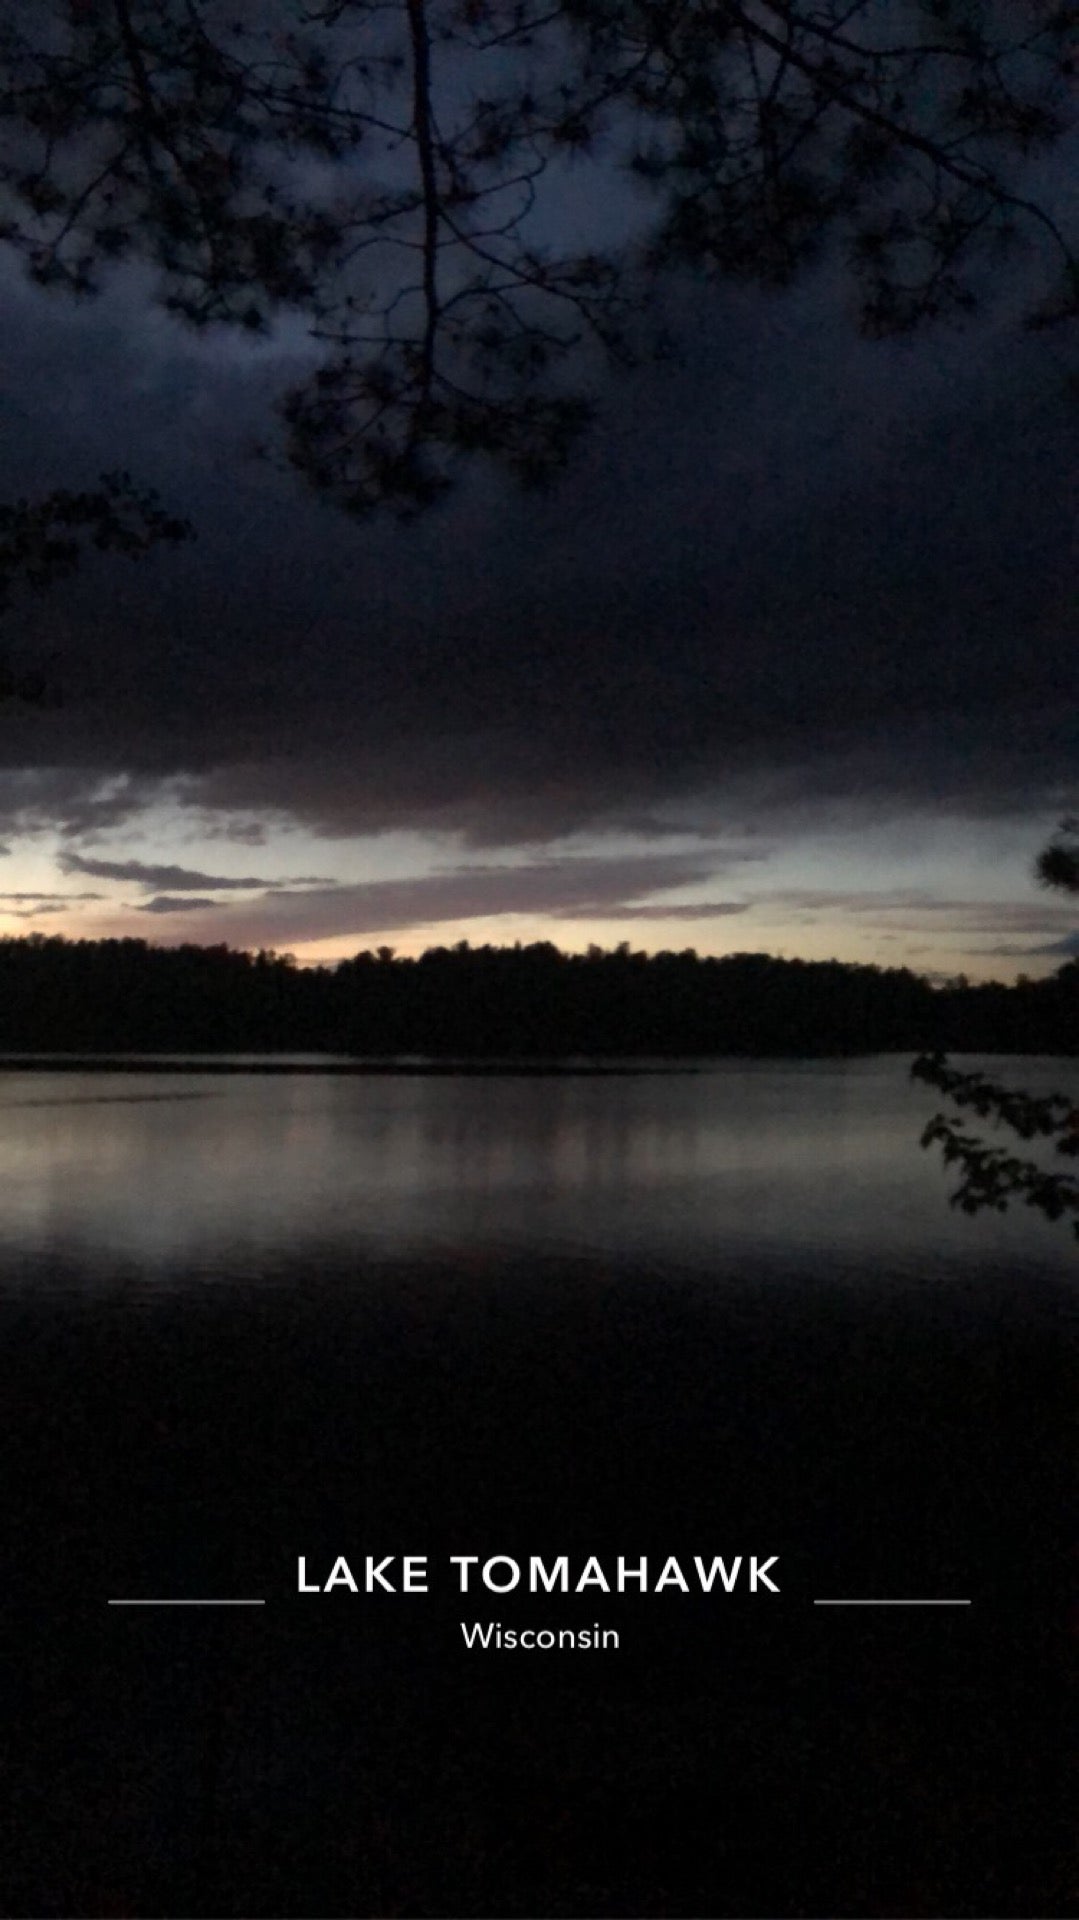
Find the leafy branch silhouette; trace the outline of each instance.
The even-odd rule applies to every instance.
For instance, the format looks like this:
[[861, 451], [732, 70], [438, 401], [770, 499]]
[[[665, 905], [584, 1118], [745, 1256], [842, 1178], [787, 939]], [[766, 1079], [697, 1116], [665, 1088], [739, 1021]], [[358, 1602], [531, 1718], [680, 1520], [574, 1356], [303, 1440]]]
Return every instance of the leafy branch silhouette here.
[[[950, 1197], [951, 1204], [972, 1215], [986, 1208], [1005, 1213], [1014, 1199], [1043, 1213], [1052, 1222], [1071, 1217], [1073, 1231], [1079, 1239], [1079, 1180], [1070, 1175], [1049, 1170], [1002, 1147], [990, 1146], [984, 1137], [964, 1130], [957, 1117], [938, 1112], [927, 1124], [920, 1139], [923, 1148], [939, 1145], [945, 1166], [956, 1168], [960, 1181]], [[965, 1073], [950, 1066], [943, 1055], [922, 1055], [912, 1064], [911, 1077], [938, 1088], [958, 1108], [972, 1108], [979, 1118], [1008, 1128], [1025, 1141], [1041, 1138], [1052, 1141], [1058, 1154], [1079, 1157], [1079, 1113], [1069, 1095], [1034, 1096], [994, 1083], [978, 1072]]]
[[[0, 504], [0, 616], [9, 611], [14, 592], [20, 585], [38, 593], [75, 572], [88, 548], [137, 557], [161, 542], [175, 544], [193, 536], [191, 523], [165, 509], [155, 491], [140, 486], [123, 470], [102, 475], [96, 489], [77, 491], [61, 488], [34, 500], [23, 499]], [[0, 699], [41, 700], [49, 691], [45, 674], [37, 670], [19, 672], [0, 657]]]
[[[939, 1146], [945, 1166], [957, 1169], [959, 1180], [950, 1202], [971, 1215], [987, 1208], [1004, 1213], [1015, 1199], [1040, 1212], [1053, 1223], [1069, 1219], [1079, 1240], [1079, 1178], [1049, 1169], [990, 1143], [981, 1135], [965, 1131], [957, 1115], [938, 1112], [927, 1124], [920, 1139], [923, 1147]], [[1057, 1154], [1079, 1159], [1079, 1103], [1065, 1092], [1036, 1096], [995, 1083], [979, 1072], [964, 1072], [951, 1066], [943, 1053], [922, 1054], [912, 1063], [911, 1076], [939, 1089], [957, 1109], [972, 1109], [979, 1119], [1009, 1130], [1023, 1141], [1051, 1141]], [[1079, 893], [1079, 822], [1068, 817], [1035, 861], [1035, 875], [1043, 885], [1070, 893]]]

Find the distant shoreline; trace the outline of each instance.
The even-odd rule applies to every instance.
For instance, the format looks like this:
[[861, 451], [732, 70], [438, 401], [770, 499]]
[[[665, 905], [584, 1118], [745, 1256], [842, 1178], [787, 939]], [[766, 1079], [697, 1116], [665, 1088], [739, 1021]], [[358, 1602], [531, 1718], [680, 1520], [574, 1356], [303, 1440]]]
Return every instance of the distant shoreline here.
[[847, 963], [786, 960], [764, 954], [635, 953], [628, 946], [568, 955], [546, 942], [527, 947], [430, 949], [418, 959], [395, 958], [388, 947], [327, 968], [302, 969], [283, 956], [217, 947], [152, 947], [134, 940], [76, 942], [32, 936], [0, 939], [0, 1061], [10, 1070], [89, 1062], [96, 1070], [165, 1070], [153, 1062], [196, 1054], [215, 1062], [207, 1071], [310, 1072], [423, 1076], [557, 1076], [689, 1070], [684, 1064], [722, 1058], [812, 1060], [931, 1052], [1059, 1055], [1079, 1052], [1079, 958], [1038, 983], [971, 985], [962, 978], [939, 988], [908, 970]]
[[668, 1064], [540, 1062], [524, 1059], [513, 1061], [455, 1060], [437, 1061], [292, 1061], [268, 1055], [255, 1059], [181, 1058], [82, 1054], [78, 1055], [0, 1056], [0, 1072], [88, 1072], [141, 1074], [286, 1075], [369, 1077], [405, 1076], [410, 1077], [616, 1077], [700, 1073], [701, 1067], [695, 1062], [673, 1060]]
[[[403, 1077], [612, 1078], [700, 1075], [719, 1064], [839, 1062], [888, 1057], [909, 1059], [917, 1049], [901, 1047], [859, 1051], [790, 1053], [744, 1052], [635, 1060], [626, 1056], [592, 1060], [464, 1057], [422, 1059], [398, 1058], [345, 1060], [339, 1057], [292, 1059], [270, 1053], [245, 1057], [202, 1055], [151, 1055], [104, 1053], [0, 1055], [0, 1073], [91, 1073], [146, 1076], [163, 1075], [353, 1077]], [[1003, 1049], [952, 1049], [953, 1057], [983, 1057], [986, 1053], [1014, 1059], [1072, 1059], [1073, 1054]]]

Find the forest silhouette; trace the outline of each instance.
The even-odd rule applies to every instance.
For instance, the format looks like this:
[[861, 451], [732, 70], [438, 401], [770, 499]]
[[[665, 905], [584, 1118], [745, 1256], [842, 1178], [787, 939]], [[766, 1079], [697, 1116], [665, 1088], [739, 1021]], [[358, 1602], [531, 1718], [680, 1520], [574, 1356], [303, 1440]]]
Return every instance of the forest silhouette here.
[[552, 944], [432, 947], [417, 959], [395, 957], [391, 948], [363, 952], [332, 967], [299, 968], [292, 956], [190, 944], [162, 948], [138, 939], [73, 940], [38, 935], [0, 940], [0, 1049], [10, 1052], [334, 1052], [365, 1057], [530, 1058], [577, 1056], [817, 1056], [900, 1051], [1074, 1054], [1079, 1051], [1079, 962], [1071, 961], [1049, 978], [1015, 984], [952, 982], [937, 985], [905, 968], [775, 958], [759, 952], [700, 957], [692, 950], [648, 955], [628, 947], [566, 954]]

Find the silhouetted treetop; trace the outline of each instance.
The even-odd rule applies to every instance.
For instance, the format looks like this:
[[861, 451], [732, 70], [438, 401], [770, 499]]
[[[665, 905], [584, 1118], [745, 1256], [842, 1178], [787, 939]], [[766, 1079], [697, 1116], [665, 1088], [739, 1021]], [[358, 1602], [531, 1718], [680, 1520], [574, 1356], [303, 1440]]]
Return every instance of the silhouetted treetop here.
[[691, 950], [650, 955], [628, 948], [568, 955], [547, 941], [528, 946], [433, 948], [416, 960], [367, 950], [333, 968], [300, 968], [289, 955], [210, 946], [155, 947], [140, 940], [72, 941], [37, 935], [0, 939], [0, 1049], [24, 1051], [331, 1051], [368, 1056], [495, 1057], [775, 1055], [808, 1056], [951, 1047], [979, 1051], [1079, 1052], [1079, 966], [1071, 965], [1049, 980], [1024, 986], [935, 987], [906, 969], [780, 959], [753, 953], [701, 958]]
[[[114, 262], [142, 259], [156, 271], [158, 299], [187, 321], [263, 332], [281, 308], [303, 311], [323, 354], [315, 374], [283, 403], [289, 456], [317, 487], [352, 512], [418, 508], [440, 497], [460, 459], [482, 453], [536, 483], [562, 464], [590, 414], [590, 348], [627, 358], [649, 274], [677, 265], [784, 286], [829, 243], [837, 246], [857, 288], [862, 327], [881, 335], [971, 307], [1000, 253], [1023, 242], [1037, 251], [1030, 320], [1039, 325], [1074, 317], [1079, 289], [1073, 238], [1027, 181], [1026, 162], [1059, 141], [1073, 123], [1077, 7], [1032, 0], [824, 0], [812, 5], [753, 0], [89, 0], [27, 0], [0, 29], [4, 87], [0, 152], [0, 233], [42, 285], [90, 295]], [[613, 223], [634, 231], [626, 248], [606, 244]], [[562, 238], [571, 225], [596, 241]], [[582, 214], [566, 221], [570, 192]]]
[[1038, 856], [1035, 869], [1037, 877], [1044, 886], [1071, 893], [1079, 893], [1079, 821], [1068, 818], [1062, 821], [1057, 833]]
[[[8, 611], [15, 591], [22, 586], [38, 593], [73, 574], [88, 548], [136, 557], [161, 542], [175, 544], [193, 536], [191, 523], [165, 509], [155, 491], [138, 487], [125, 471], [102, 475], [97, 488], [78, 491], [60, 488], [34, 499], [0, 503], [0, 617]], [[46, 690], [45, 675], [37, 670], [18, 672], [0, 653], [0, 699], [40, 699]]]
[[192, 536], [190, 523], [166, 510], [154, 490], [137, 487], [129, 475], [121, 471], [103, 475], [96, 489], [77, 491], [61, 488], [34, 499], [0, 503], [0, 615], [8, 609], [13, 589], [21, 583], [38, 592], [74, 571], [86, 547], [137, 556], [159, 542], [180, 542]]

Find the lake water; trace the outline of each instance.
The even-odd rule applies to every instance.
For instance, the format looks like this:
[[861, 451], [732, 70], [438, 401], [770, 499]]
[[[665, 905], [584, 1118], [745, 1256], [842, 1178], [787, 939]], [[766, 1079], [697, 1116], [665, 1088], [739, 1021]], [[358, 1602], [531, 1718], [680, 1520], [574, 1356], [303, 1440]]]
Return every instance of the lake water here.
[[[134, 1263], [145, 1285], [270, 1281], [298, 1261], [343, 1261], [361, 1274], [365, 1262], [459, 1257], [466, 1262], [539, 1254], [665, 1263], [694, 1272], [832, 1266], [882, 1283], [948, 1262], [967, 1267], [1002, 1258], [1064, 1275], [1077, 1269], [1070, 1238], [1020, 1210], [1007, 1218], [966, 1219], [945, 1205], [948, 1182], [937, 1155], [919, 1151], [918, 1134], [940, 1098], [908, 1080], [904, 1058], [863, 1061], [708, 1063], [696, 1072], [605, 1078], [344, 1078], [19, 1073], [0, 1075], [0, 1254], [8, 1283], [55, 1284], [57, 1260], [90, 1287], [119, 1260]], [[1019, 1085], [1054, 1087], [1079, 1065], [1014, 1062]]]
[[[75, 1914], [965, 1914], [1065, 1912], [1075, 1865], [1069, 1807], [1079, 1251], [1068, 1233], [1026, 1213], [969, 1219], [948, 1208], [946, 1175], [917, 1139], [938, 1099], [889, 1058], [848, 1062], [718, 1062], [692, 1073], [526, 1079], [7, 1073], [0, 1076], [0, 1460], [6, 1492], [6, 1605], [18, 1683], [5, 1814], [6, 1911]], [[518, 1556], [779, 1555], [780, 1596], [455, 1597], [448, 1585], [449, 1554]], [[430, 1555], [430, 1596], [298, 1595], [295, 1569], [368, 1553]], [[460, 1619], [618, 1628], [616, 1657], [476, 1655], [461, 1645]], [[265, 1599], [251, 1611], [110, 1610], [109, 1597], [219, 1595]], [[969, 1609], [818, 1610], [827, 1596], [965, 1597]], [[1075, 1063], [992, 1062], [1026, 1088], [1067, 1087]]]

